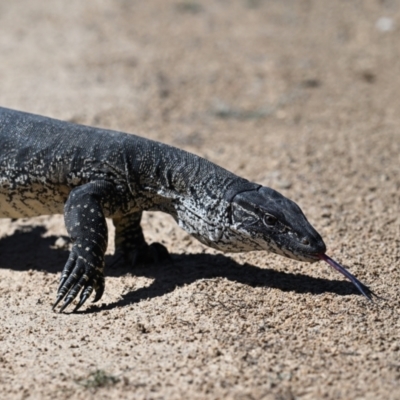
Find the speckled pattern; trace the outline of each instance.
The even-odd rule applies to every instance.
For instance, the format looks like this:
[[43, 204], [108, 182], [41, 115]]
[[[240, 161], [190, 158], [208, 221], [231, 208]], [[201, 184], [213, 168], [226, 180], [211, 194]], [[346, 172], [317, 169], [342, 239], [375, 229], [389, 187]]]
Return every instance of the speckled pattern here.
[[[106, 217], [109, 241], [105, 259], [106, 289], [100, 301], [92, 304], [93, 294], [77, 313], [51, 311], [60, 277], [71, 250], [63, 214], [0, 220], [0, 397], [9, 400], [344, 400], [400, 400], [400, 3], [395, 0], [332, 1], [328, 0], [71, 0], [65, 1], [15, 0], [0, 2], [0, 106], [87, 125], [136, 134], [192, 152], [245, 178], [275, 189], [296, 202], [326, 242], [328, 254], [385, 299], [367, 301], [350, 282], [323, 262], [305, 263], [262, 251], [224, 254], [199, 242], [183, 230], [166, 212], [145, 212], [125, 218], [116, 226]], [[146, 243], [160, 242], [170, 253], [172, 261], [131, 267], [115, 249], [114, 231], [125, 232], [134, 239], [138, 232], [131, 228], [140, 217]], [[382, 31], [381, 17], [388, 22], [389, 30]]]
[[0, 156], [0, 217], [17, 218], [60, 213], [64, 207], [65, 223], [74, 246], [62, 274], [55, 307], [63, 299], [62, 311], [81, 293], [80, 300], [75, 309], [79, 309], [95, 289], [95, 301], [100, 299], [104, 291], [104, 259], [108, 238], [105, 217], [113, 218], [117, 231], [116, 241], [128, 260], [136, 260], [138, 251], [147, 249], [140, 226], [140, 216], [143, 211], [164, 211], [171, 215], [183, 229], [208, 246], [224, 251], [236, 252], [258, 250], [267, 250], [302, 261], [317, 261], [317, 255], [325, 252], [325, 246], [320, 236], [308, 222], [297, 205], [275, 191], [245, 180], [204, 159], [176, 148], [132, 135], [73, 124], [17, 111], [0, 108], [0, 138], [2, 145]]

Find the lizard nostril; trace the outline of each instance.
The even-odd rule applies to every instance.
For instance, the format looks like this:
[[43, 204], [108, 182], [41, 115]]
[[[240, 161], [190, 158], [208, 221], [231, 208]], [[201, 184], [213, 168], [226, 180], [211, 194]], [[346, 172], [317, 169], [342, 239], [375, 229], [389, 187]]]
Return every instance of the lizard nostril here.
[[301, 242], [303, 243], [301, 244], [308, 245], [310, 244], [310, 242], [307, 238], [303, 238]]

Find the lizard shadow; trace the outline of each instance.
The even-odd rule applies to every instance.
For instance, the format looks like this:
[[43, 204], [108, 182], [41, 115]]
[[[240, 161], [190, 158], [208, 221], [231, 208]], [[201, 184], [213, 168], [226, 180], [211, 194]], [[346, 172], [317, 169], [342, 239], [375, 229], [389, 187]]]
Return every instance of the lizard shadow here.
[[[30, 226], [21, 227], [11, 235], [4, 238], [0, 239], [0, 268], [18, 271], [37, 270], [55, 274], [60, 273], [68, 257], [68, 250], [55, 247], [56, 240], [61, 236], [46, 236], [47, 230], [42, 226], [34, 227]], [[68, 244], [69, 237], [63, 237]]]
[[119, 276], [129, 273], [135, 276], [140, 276], [155, 279], [149, 286], [127, 292], [117, 301], [109, 304], [93, 305], [89, 308], [78, 312], [89, 313], [121, 307], [144, 300], [162, 296], [175, 290], [175, 289], [202, 279], [225, 278], [231, 281], [247, 285], [251, 287], [262, 287], [279, 289], [284, 292], [309, 293], [317, 295], [329, 292], [343, 296], [359, 294], [351, 282], [340, 280], [334, 280], [312, 277], [304, 274], [278, 271], [271, 268], [261, 268], [248, 263], [240, 264], [228, 256], [221, 254], [171, 254], [173, 261], [160, 265], [151, 265], [129, 268], [115, 256], [110, 256], [113, 266], [106, 270], [106, 276]]
[[[108, 304], [92, 305], [87, 309], [78, 313], [89, 313], [121, 307], [138, 302], [145, 299], [159, 297], [171, 292], [180, 287], [202, 279], [223, 278], [253, 287], [266, 287], [278, 289], [284, 292], [289, 292], [319, 294], [329, 292], [344, 296], [359, 293], [351, 283], [343, 280], [332, 280], [313, 277], [303, 274], [279, 271], [269, 268], [261, 268], [248, 263], [240, 264], [228, 256], [221, 254], [171, 254], [172, 262], [142, 266], [130, 267], [125, 264], [120, 256], [116, 255], [106, 256], [106, 276], [118, 277], [129, 273], [135, 276], [141, 276], [154, 279], [149, 286], [127, 292], [118, 301]], [[43, 227], [24, 227], [10, 236], [0, 240], [0, 268], [7, 268], [18, 271], [25, 271], [31, 269], [43, 271], [54, 274], [60, 274], [69, 254], [68, 250], [58, 248], [54, 245], [59, 236], [44, 236], [47, 230]]]

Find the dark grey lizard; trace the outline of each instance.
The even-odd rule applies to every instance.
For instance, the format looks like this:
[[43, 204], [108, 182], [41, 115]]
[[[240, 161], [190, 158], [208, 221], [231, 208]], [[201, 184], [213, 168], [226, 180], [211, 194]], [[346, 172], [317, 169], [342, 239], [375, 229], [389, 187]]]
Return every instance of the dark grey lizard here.
[[[74, 124], [27, 113], [0, 108], [0, 218], [15, 218], [64, 213], [66, 227], [73, 244], [69, 257], [62, 273], [55, 306], [63, 299], [62, 312], [80, 292], [77, 310], [95, 290], [95, 301], [100, 299], [104, 290], [104, 256], [107, 245], [108, 235], [105, 218], [112, 218], [116, 228], [115, 247], [122, 251], [130, 263], [155, 257], [168, 257], [167, 249], [159, 243], [149, 245], [145, 242], [140, 223], [142, 211], [162, 211], [172, 215], [180, 227], [206, 245], [222, 251], [237, 252], [256, 250], [266, 250], [297, 260], [312, 262], [322, 259], [329, 261], [325, 254], [326, 247], [321, 237], [308, 221], [297, 205], [274, 190], [246, 180], [200, 157], [167, 145], [129, 134]], [[342, 269], [364, 295], [371, 299], [371, 291], [346, 271]]]

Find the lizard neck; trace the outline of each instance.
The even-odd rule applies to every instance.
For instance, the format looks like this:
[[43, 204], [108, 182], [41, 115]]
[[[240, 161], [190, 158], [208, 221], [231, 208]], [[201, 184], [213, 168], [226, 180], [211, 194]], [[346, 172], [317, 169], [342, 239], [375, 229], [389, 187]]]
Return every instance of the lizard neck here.
[[131, 190], [137, 191], [147, 204], [142, 209], [163, 211], [172, 215], [180, 227], [206, 245], [222, 250], [226, 247], [221, 241], [230, 222], [230, 200], [239, 192], [256, 189], [260, 186], [250, 182], [200, 157], [182, 150], [160, 143], [133, 136], [130, 144], [124, 148], [130, 150], [126, 153], [129, 175], [128, 180], [131, 184]]

